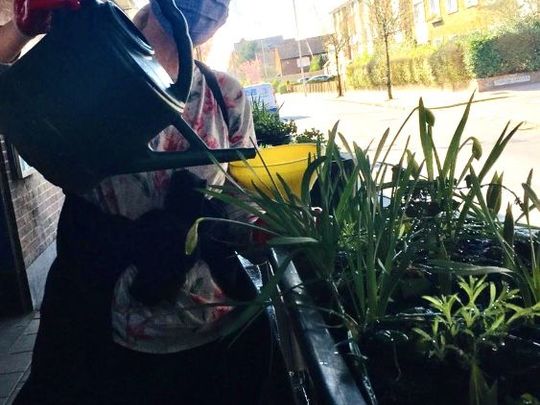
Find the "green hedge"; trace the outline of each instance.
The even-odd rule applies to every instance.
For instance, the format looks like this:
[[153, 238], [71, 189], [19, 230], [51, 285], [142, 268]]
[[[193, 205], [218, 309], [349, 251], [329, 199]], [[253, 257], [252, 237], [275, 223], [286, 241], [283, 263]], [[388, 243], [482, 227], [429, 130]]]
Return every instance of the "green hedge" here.
[[[447, 43], [436, 49], [430, 46], [420, 46], [413, 48], [403, 49], [392, 53], [391, 66], [392, 85], [422, 85], [426, 86], [441, 85], [458, 85], [471, 79], [464, 62], [463, 48], [459, 43]], [[380, 52], [372, 57], [364, 56], [353, 61], [347, 68], [347, 83], [354, 88], [381, 88], [385, 86], [386, 76], [384, 54]]]
[[420, 46], [407, 50], [403, 55], [399, 55], [391, 61], [391, 74], [394, 85], [403, 85], [412, 84], [429, 86], [435, 84], [434, 77], [429, 62], [429, 57], [433, 52], [433, 48], [429, 46]]
[[477, 34], [469, 39], [465, 60], [470, 71], [477, 77], [482, 78], [506, 74], [540, 70], [540, 21], [527, 21], [506, 29], [487, 34]]
[[[445, 43], [437, 48], [422, 46], [403, 48], [391, 52], [391, 76], [393, 85], [421, 85], [428, 86], [437, 85], [441, 86], [446, 85], [456, 86], [465, 83], [474, 77], [482, 78], [506, 74], [540, 70], [540, 21], [522, 21], [518, 24], [492, 33], [475, 34], [467, 38]], [[354, 88], [381, 88], [385, 86], [386, 80], [384, 53], [380, 51], [372, 56], [364, 55], [354, 60], [347, 68], [347, 83]]]
[[431, 68], [435, 83], [442, 85], [450, 85], [454, 86], [458, 84], [465, 83], [473, 78], [465, 62], [465, 50], [464, 45], [460, 42], [448, 42], [436, 49], [429, 57], [429, 64]]

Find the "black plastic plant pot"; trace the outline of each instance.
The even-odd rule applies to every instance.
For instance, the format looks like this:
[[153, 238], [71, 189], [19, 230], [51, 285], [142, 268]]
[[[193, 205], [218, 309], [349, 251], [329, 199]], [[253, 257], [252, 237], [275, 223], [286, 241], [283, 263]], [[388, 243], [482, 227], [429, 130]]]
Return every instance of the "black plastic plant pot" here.
[[[357, 383], [344, 358], [338, 351], [336, 343], [319, 311], [302, 286], [302, 281], [292, 261], [287, 266], [284, 274], [280, 281], [280, 287], [288, 317], [299, 346], [300, 351], [311, 382], [311, 388], [312, 392], [308, 394], [309, 403], [335, 405], [351, 404], [362, 405], [366, 403]], [[272, 250], [272, 263], [275, 269], [285, 264], [286, 253], [279, 250]]]
[[[320, 186], [318, 178], [315, 182], [310, 194], [313, 206], [320, 206], [321, 197], [321, 193]], [[354, 168], [354, 162], [353, 158], [350, 154], [341, 152], [340, 155], [344, 170], [351, 174]], [[332, 180], [336, 179], [340, 174], [340, 168], [337, 162], [334, 161], [332, 164], [331, 171], [330, 175]], [[332, 206], [336, 207], [339, 200], [339, 192], [334, 197], [333, 201], [331, 202]]]
[[291, 135], [289, 134], [286, 134], [282, 135], [272, 135], [258, 136], [257, 139], [258, 146], [276, 146], [288, 144], [291, 142]]

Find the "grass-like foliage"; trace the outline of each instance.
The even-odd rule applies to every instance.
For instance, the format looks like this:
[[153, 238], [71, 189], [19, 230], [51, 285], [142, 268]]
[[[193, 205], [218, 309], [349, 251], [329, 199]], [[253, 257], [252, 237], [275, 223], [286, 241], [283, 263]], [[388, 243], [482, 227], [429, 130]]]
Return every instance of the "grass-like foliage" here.
[[[451, 352], [458, 353], [470, 371], [470, 404], [490, 403], [496, 396], [496, 386], [486, 383], [477, 355], [480, 345], [495, 345], [504, 340], [509, 330], [524, 322], [531, 322], [540, 312], [540, 246], [536, 229], [531, 224], [531, 211], [540, 209], [540, 200], [531, 187], [532, 172], [523, 186], [523, 197], [517, 198], [521, 213], [515, 221], [510, 206], [504, 218], [498, 216], [505, 190], [502, 173], [493, 172], [498, 159], [519, 128], [506, 126], [491, 149], [485, 153], [477, 137], [465, 137], [465, 129], [472, 103], [471, 97], [443, 155], [434, 135], [435, 116], [420, 102], [393, 136], [387, 129], [377, 141], [364, 147], [349, 142], [338, 130], [338, 124], [330, 131], [324, 148], [319, 141], [317, 155], [312, 157], [303, 178], [300, 195], [295, 195], [280, 175], [272, 176], [269, 170], [261, 175], [252, 170], [253, 177], [262, 176], [271, 184], [270, 190], [244, 189], [225, 171], [228, 181], [225, 186], [212, 188], [206, 193], [260, 219], [258, 225], [234, 223], [269, 236], [268, 246], [286, 248], [292, 260], [301, 255], [313, 278], [324, 284], [331, 295], [325, 312], [339, 315], [354, 340], [361, 346], [363, 338], [390, 319], [399, 319], [400, 300], [412, 274], [423, 278], [428, 285], [425, 300], [437, 314], [428, 327], [414, 329], [428, 354], [442, 360]], [[488, 239], [498, 246], [500, 254], [495, 263], [469, 262], [460, 257], [460, 246], [472, 236]], [[415, 154], [409, 148], [410, 137], [396, 160], [389, 159], [405, 126], [416, 113], [418, 118], [421, 153]], [[278, 269], [256, 305], [246, 311], [245, 320], [257, 312], [277, 291], [276, 287], [283, 269]], [[527, 233], [526, 254], [518, 253], [515, 238], [517, 222], [524, 218]], [[212, 219], [200, 218], [190, 231], [187, 248], [189, 254], [197, 242], [198, 223]], [[312, 176], [318, 176], [317, 198], [309, 192]], [[349, 157], [347, 165], [342, 155]]]

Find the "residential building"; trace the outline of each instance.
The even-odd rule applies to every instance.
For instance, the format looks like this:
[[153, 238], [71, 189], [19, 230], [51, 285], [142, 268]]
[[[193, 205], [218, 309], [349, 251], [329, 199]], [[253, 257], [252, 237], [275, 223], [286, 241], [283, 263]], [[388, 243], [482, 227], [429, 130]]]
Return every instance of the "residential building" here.
[[346, 43], [342, 46], [341, 57], [347, 60], [351, 60], [355, 57], [367, 53], [372, 53], [374, 49], [374, 40], [376, 35], [370, 20], [369, 8], [365, 0], [348, 0], [331, 11], [332, 18], [334, 29], [334, 35], [338, 41], [343, 41]]
[[[538, 14], [540, 10], [540, 0], [377, 0], [379, 5], [386, 3], [393, 14], [400, 19], [393, 31], [392, 40], [395, 43], [405, 42], [412, 38], [417, 44], [431, 43], [435, 46], [459, 36], [477, 31], [489, 30], [517, 19], [527, 14]], [[334, 24], [335, 34], [348, 39], [348, 44], [342, 51], [340, 56], [345, 62], [365, 53], [372, 53], [374, 49], [374, 41], [378, 36], [376, 23], [373, 17], [374, 7], [369, 0], [347, 0], [331, 11]]]
[[281, 76], [295, 75], [301, 72], [301, 67], [307, 72], [311, 64], [312, 59], [317, 56], [322, 56], [327, 57], [327, 44], [329, 40], [329, 36], [318, 36], [316, 37], [306, 38], [298, 41], [294, 39], [286, 39], [275, 49], [274, 56], [278, 74]]
[[347, 0], [331, 11], [334, 28], [334, 34], [340, 42], [347, 42], [340, 45], [339, 56], [344, 65], [356, 57], [374, 52], [376, 40], [384, 36], [375, 14], [377, 10], [382, 14], [385, 22], [386, 31], [389, 35], [391, 42], [400, 43], [413, 39], [415, 29], [413, 23], [413, 10], [411, 0], [378, 0], [377, 8], [369, 0]]
[[[493, 14], [489, 4], [494, 2], [491, 0], [424, 0], [424, 7], [425, 23], [427, 34], [427, 41], [435, 45], [439, 45], [457, 36], [487, 29], [495, 23]], [[416, 19], [420, 10], [420, 4], [416, 1], [415, 18]], [[423, 23], [415, 20], [416, 26], [418, 27]]]
[[491, 30], [495, 29], [499, 26], [516, 20], [526, 14], [538, 12], [538, 0], [413, 0], [415, 35], [418, 43], [430, 43], [434, 45], [439, 45], [456, 37], [469, 34], [473, 32]]
[[412, 42], [415, 36], [412, 0], [347, 0], [331, 11], [334, 28], [333, 39], [333, 45], [329, 49], [329, 65], [326, 69], [333, 74], [337, 74], [338, 67], [341, 75], [345, 75], [347, 65], [356, 58], [365, 55], [372, 54], [375, 50], [377, 43], [382, 44], [382, 39], [386, 37], [392, 43], [398, 43]]

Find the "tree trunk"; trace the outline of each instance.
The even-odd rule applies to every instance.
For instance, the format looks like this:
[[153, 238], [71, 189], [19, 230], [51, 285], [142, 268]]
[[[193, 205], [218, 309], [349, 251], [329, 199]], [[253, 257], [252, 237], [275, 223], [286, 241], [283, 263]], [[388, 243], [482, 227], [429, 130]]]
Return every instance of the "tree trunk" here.
[[343, 92], [341, 83], [341, 79], [339, 61], [339, 56], [337, 51], [336, 49], [335, 60], [336, 64], [337, 80], [337, 85], [338, 97], [342, 97], [343, 96]]
[[390, 63], [389, 46], [388, 39], [388, 35], [384, 35], [385, 50], [386, 62], [386, 78], [387, 92], [389, 100], [393, 99], [392, 91], [391, 74]]

